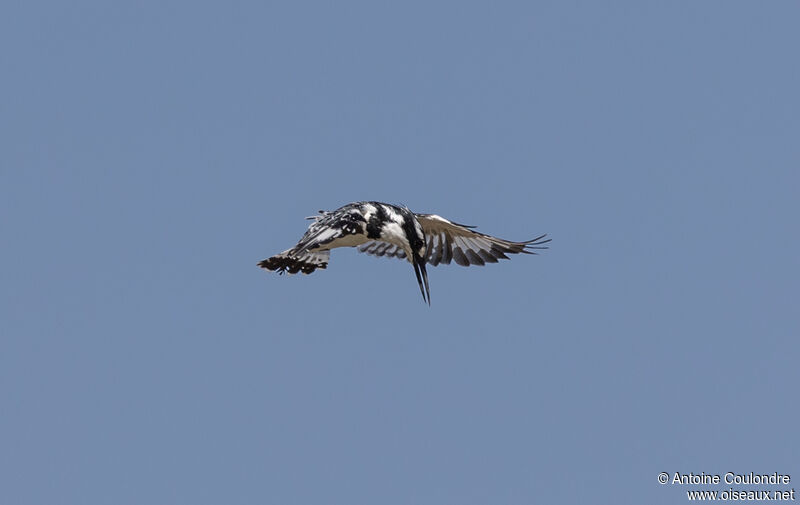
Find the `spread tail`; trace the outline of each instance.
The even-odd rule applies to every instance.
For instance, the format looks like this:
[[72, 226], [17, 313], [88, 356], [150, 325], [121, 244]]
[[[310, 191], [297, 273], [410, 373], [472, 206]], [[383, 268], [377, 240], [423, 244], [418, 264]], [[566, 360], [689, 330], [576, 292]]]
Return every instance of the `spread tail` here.
[[273, 256], [258, 263], [259, 267], [272, 271], [276, 271], [280, 274], [286, 273], [293, 274], [300, 272], [304, 274], [309, 274], [313, 272], [317, 269], [325, 269], [328, 263], [330, 254], [330, 250], [318, 251], [306, 251], [298, 253], [291, 249]]

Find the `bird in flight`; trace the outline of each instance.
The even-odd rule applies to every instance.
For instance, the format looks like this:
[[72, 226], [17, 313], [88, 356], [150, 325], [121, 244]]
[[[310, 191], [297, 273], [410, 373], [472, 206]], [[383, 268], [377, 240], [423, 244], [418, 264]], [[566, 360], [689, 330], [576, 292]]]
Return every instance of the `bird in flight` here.
[[319, 211], [319, 215], [307, 218], [313, 221], [300, 241], [292, 248], [259, 262], [258, 266], [272, 271], [309, 274], [318, 269], [325, 269], [329, 261], [330, 250], [339, 247], [358, 247], [359, 251], [368, 254], [406, 259], [413, 265], [423, 299], [430, 305], [430, 295], [426, 265], [450, 264], [451, 260], [463, 266], [497, 263], [499, 259], [509, 259], [506, 255], [519, 253], [536, 254], [535, 250], [547, 249], [545, 235], [523, 242], [508, 241], [474, 231], [472, 226], [458, 224], [434, 214], [419, 214], [411, 212], [408, 208], [379, 202], [358, 202], [345, 205], [335, 211]]

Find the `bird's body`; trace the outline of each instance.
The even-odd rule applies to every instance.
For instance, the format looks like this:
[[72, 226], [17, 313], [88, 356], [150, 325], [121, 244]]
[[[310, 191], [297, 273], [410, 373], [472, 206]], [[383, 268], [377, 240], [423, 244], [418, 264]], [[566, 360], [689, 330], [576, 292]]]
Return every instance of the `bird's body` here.
[[493, 237], [471, 230], [469, 226], [461, 225], [432, 214], [416, 214], [404, 207], [377, 202], [356, 202], [344, 206], [334, 211], [320, 211], [319, 215], [308, 218], [314, 220], [296, 246], [260, 262], [259, 266], [272, 271], [309, 274], [318, 268], [326, 269], [329, 259], [330, 250], [339, 247], [358, 247], [359, 251], [378, 256], [386, 256], [407, 259], [414, 267], [423, 299], [431, 303], [425, 264], [449, 264], [452, 260], [463, 266], [495, 263], [500, 259], [507, 259], [506, 253], [522, 253], [535, 254], [534, 249], [546, 249], [544, 235], [526, 242], [513, 242]]

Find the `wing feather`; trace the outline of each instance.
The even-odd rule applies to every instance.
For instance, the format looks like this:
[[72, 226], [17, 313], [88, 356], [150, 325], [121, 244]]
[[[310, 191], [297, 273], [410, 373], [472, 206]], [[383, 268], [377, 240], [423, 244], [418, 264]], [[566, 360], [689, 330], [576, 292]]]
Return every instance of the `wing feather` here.
[[496, 263], [501, 259], [508, 259], [507, 254], [536, 254], [535, 250], [547, 249], [546, 243], [550, 242], [545, 234], [528, 241], [518, 242], [510, 241], [491, 236], [472, 230], [475, 227], [455, 223], [435, 214], [415, 214], [427, 237], [427, 247], [426, 258], [427, 262], [435, 266], [441, 264], [448, 264], [452, 261], [462, 266], [477, 265], [484, 265], [488, 263]]
[[[426, 262], [434, 266], [454, 262], [462, 266], [481, 265], [496, 263], [501, 259], [509, 259], [508, 254], [536, 254], [534, 250], [547, 249], [546, 243], [550, 241], [543, 235], [529, 241], [515, 242], [494, 237], [472, 230], [474, 227], [455, 223], [433, 214], [415, 214], [426, 235]], [[406, 259], [406, 252], [400, 247], [392, 243], [375, 240], [358, 246], [358, 251], [377, 256], [394, 257], [400, 259]]]
[[377, 256], [383, 256], [394, 257], [400, 259], [406, 259], [406, 252], [400, 247], [389, 242], [377, 241], [370, 241], [358, 247], [358, 251]]
[[452, 247], [453, 256], [453, 260], [458, 264], [462, 266], [469, 266], [469, 261], [459, 245], [456, 245]]

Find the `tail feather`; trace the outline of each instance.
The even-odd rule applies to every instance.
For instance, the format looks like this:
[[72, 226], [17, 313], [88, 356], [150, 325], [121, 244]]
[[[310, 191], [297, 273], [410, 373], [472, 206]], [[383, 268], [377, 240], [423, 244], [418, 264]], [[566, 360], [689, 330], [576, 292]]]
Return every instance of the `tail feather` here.
[[273, 256], [258, 263], [259, 267], [272, 271], [276, 271], [280, 274], [286, 273], [293, 274], [300, 272], [304, 274], [309, 274], [313, 272], [317, 269], [325, 269], [328, 263], [330, 254], [330, 250], [320, 251], [305, 251], [298, 253], [291, 249]]

